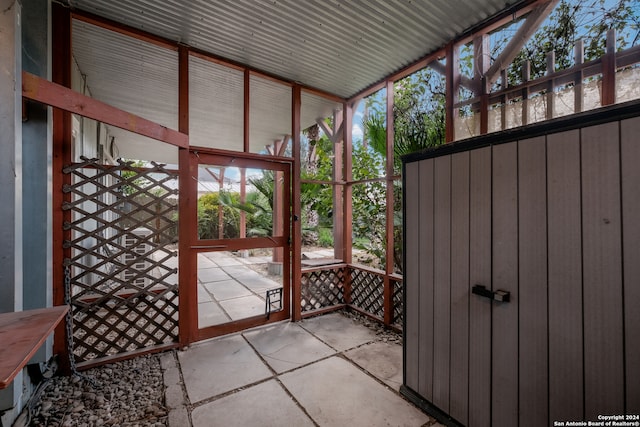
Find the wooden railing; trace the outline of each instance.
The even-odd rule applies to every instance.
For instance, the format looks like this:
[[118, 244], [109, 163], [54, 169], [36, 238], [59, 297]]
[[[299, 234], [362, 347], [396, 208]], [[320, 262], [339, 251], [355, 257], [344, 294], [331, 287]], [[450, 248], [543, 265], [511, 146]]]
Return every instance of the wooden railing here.
[[[509, 87], [507, 70], [501, 70], [500, 89], [492, 92], [485, 81], [480, 86], [482, 92], [468, 99], [452, 104], [456, 111], [466, 108], [470, 109], [472, 116], [462, 117], [456, 114], [456, 139], [463, 138], [524, 125], [565, 115], [582, 112], [596, 107], [610, 105], [624, 100], [617, 96], [625, 84], [632, 88], [638, 86], [632, 81], [625, 83], [621, 77], [625, 73], [634, 73], [629, 80], [637, 79], [640, 74], [640, 69], [632, 67], [640, 62], [640, 45], [618, 52], [616, 50], [616, 37], [615, 30], [610, 30], [607, 34], [606, 53], [600, 58], [584, 63], [584, 48], [582, 39], [577, 42], [574, 49], [574, 66], [563, 70], [555, 71], [555, 57], [552, 51], [547, 56], [547, 71], [545, 75], [531, 80], [529, 63], [525, 62], [523, 68], [522, 83]], [[543, 117], [532, 117], [532, 110], [537, 107], [544, 110]], [[563, 103], [570, 101], [572, 105], [565, 105], [562, 111], [556, 107], [556, 100], [561, 98]], [[597, 92], [597, 99], [587, 99], [586, 95], [588, 91]], [[467, 134], [460, 131], [464, 128], [469, 129]]]
[[402, 329], [403, 311], [403, 297], [402, 276], [393, 274], [387, 277], [384, 271], [357, 264], [337, 264], [311, 268], [302, 269], [301, 317], [305, 318], [310, 316], [338, 310], [348, 307], [382, 323], [386, 326], [398, 331]]

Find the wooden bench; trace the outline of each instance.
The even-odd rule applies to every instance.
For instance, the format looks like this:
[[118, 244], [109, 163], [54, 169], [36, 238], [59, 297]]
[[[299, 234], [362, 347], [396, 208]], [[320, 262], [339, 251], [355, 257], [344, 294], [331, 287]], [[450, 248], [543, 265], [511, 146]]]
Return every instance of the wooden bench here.
[[68, 310], [68, 306], [58, 306], [49, 308], [7, 313], [0, 313], [0, 389], [6, 388], [29, 361], [54, 329], [64, 318]]

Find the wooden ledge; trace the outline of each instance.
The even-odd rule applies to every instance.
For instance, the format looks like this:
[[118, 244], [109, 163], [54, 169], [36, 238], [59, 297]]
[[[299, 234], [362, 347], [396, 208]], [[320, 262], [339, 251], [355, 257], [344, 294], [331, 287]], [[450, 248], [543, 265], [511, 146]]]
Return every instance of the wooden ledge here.
[[57, 306], [49, 308], [7, 313], [0, 313], [0, 360], [0, 389], [6, 388], [29, 361], [66, 314], [69, 306]]

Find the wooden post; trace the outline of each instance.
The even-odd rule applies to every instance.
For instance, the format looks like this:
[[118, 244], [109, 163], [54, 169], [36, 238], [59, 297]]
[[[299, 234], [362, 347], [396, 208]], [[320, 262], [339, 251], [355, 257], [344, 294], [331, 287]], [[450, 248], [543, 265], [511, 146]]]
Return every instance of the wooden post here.
[[[240, 203], [244, 205], [246, 202], [246, 168], [240, 168]], [[243, 209], [240, 212], [240, 221], [239, 228], [240, 238], [246, 238], [246, 213]]]
[[[283, 207], [283, 189], [282, 185], [284, 177], [283, 171], [275, 171], [274, 173], [273, 202], [272, 220], [273, 230], [273, 236], [281, 236], [283, 233], [283, 218], [284, 214]], [[274, 263], [282, 263], [284, 258], [283, 249], [281, 248], [273, 248], [272, 261]], [[285, 143], [283, 139], [282, 141], [274, 141], [273, 147], [274, 151], [274, 155], [276, 155], [280, 152], [282, 147]]]
[[301, 113], [301, 86], [294, 83], [292, 95], [292, 151], [294, 159], [293, 163], [292, 196], [292, 214], [294, 218], [292, 230], [292, 243], [291, 247], [292, 257], [292, 314], [294, 322], [302, 319], [301, 312], [301, 200], [300, 196], [301, 192], [301, 159], [300, 155], [301, 139], [301, 127], [300, 123]]
[[[70, 239], [70, 231], [63, 231], [63, 223], [71, 223], [71, 214], [69, 210], [63, 212], [62, 205], [70, 200], [70, 193], [62, 193], [63, 186], [71, 184], [71, 176], [62, 172], [63, 168], [71, 163], [72, 159], [71, 134], [72, 136], [71, 114], [60, 109], [53, 108], [53, 197], [52, 207], [53, 225], [52, 237], [53, 245], [53, 305], [65, 305], [64, 272], [63, 260], [71, 256], [71, 248], [62, 249], [64, 240]], [[52, 41], [53, 57], [52, 81], [67, 88], [71, 88], [71, 20], [69, 9], [57, 3], [52, 3]], [[66, 342], [67, 336], [65, 327], [61, 324], [56, 329], [54, 336], [54, 345], [53, 352], [62, 356], [59, 360], [59, 366], [62, 373], [70, 375], [70, 367]]]
[[615, 29], [610, 29], [607, 33], [606, 52], [602, 59], [602, 95], [601, 102], [602, 106], [611, 105], [615, 103], [616, 97], [616, 33]]
[[392, 320], [393, 308], [390, 274], [394, 273], [394, 220], [394, 183], [393, 179], [394, 173], [394, 81], [387, 81], [386, 123], [387, 121], [386, 142], [386, 222], [385, 228], [386, 232], [385, 270], [383, 296], [383, 313], [385, 326], [389, 326]]
[[[182, 147], [178, 150], [179, 188], [179, 219], [178, 225], [179, 257], [179, 318], [179, 341], [182, 347], [197, 340], [198, 326], [197, 293], [197, 255], [191, 251], [192, 240], [197, 232], [197, 187], [194, 188], [192, 181], [193, 173], [197, 173], [197, 166], [191, 165], [191, 156], [188, 148]], [[178, 113], [179, 118], [178, 129], [183, 134], [189, 134], [189, 52], [187, 46], [180, 46], [179, 50]]]
[[343, 205], [345, 201], [343, 195], [344, 185], [338, 183], [344, 181], [343, 165], [344, 161], [343, 138], [338, 135], [338, 131], [343, 121], [343, 111], [334, 110], [333, 119], [333, 145], [334, 151], [333, 174], [333, 210], [334, 214], [333, 221], [334, 253], [334, 258], [344, 260], [344, 250], [346, 239], [343, 229]]
[[[529, 120], [528, 118], [529, 90], [527, 85], [524, 85], [524, 88], [522, 90], [522, 126], [527, 125]], [[530, 62], [527, 60], [523, 63], [522, 74], [523, 83], [527, 83], [530, 79]]]
[[[574, 113], [582, 112], [583, 108], [584, 100], [583, 73], [582, 67], [580, 70], [576, 72], [574, 84]], [[581, 66], [584, 62], [584, 43], [582, 38], [576, 41], [574, 49], [574, 58], [575, 66]]]
[[250, 152], [250, 72], [247, 68], [244, 71], [244, 101], [243, 110], [244, 118], [243, 125], [244, 123], [243, 132], [243, 145], [245, 154]]
[[[502, 100], [501, 115], [501, 129], [504, 130], [508, 127], [506, 126], [507, 116], [507, 110], [508, 100], [506, 94], [502, 96], [501, 102]], [[507, 89], [509, 83], [508, 80], [508, 73], [506, 69], [502, 69], [501, 72], [501, 76], [502, 90]]]
[[453, 106], [459, 101], [460, 73], [459, 68], [458, 47], [452, 42], [447, 45], [446, 50], [446, 76], [445, 103], [446, 107], [445, 114], [445, 142], [449, 143], [455, 141], [455, 119], [459, 110]]
[[[548, 81], [547, 85], [546, 102], [547, 106], [546, 111], [546, 119], [549, 120], [554, 117], [554, 82], [553, 78]], [[552, 51], [547, 53], [546, 63], [547, 71], [547, 76], [552, 75], [555, 71], [555, 52]]]
[[488, 131], [488, 85], [489, 83], [485, 77], [485, 75], [489, 69], [490, 65], [490, 38], [485, 34], [481, 34], [474, 38], [474, 82], [476, 82], [477, 93], [480, 97], [480, 134], [486, 134]]
[[343, 262], [347, 264], [345, 271], [344, 296], [346, 305], [351, 303], [351, 269], [349, 265], [352, 261], [352, 183], [352, 144], [353, 104], [345, 102], [343, 105], [343, 119], [342, 136], [344, 147], [344, 176], [345, 184], [343, 188], [344, 204], [343, 202], [342, 229], [344, 238], [341, 244], [343, 245]]

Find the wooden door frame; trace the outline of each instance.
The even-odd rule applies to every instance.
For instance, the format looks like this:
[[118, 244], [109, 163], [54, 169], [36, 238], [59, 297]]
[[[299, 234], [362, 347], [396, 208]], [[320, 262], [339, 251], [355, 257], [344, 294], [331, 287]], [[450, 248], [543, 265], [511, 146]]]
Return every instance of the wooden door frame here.
[[[291, 295], [292, 291], [291, 268], [291, 223], [293, 159], [271, 156], [252, 155], [240, 152], [232, 152], [200, 147], [192, 147], [187, 152], [188, 167], [184, 168], [188, 175], [181, 175], [181, 194], [185, 194], [185, 205], [180, 207], [180, 218], [187, 218], [186, 223], [190, 225], [180, 237], [180, 252], [190, 254], [180, 257], [180, 283], [185, 284], [181, 288], [181, 318], [185, 322], [180, 325], [180, 330], [185, 330], [190, 342], [199, 341], [291, 318], [292, 312]], [[282, 247], [284, 255], [283, 264], [283, 310], [272, 314], [268, 317], [260, 315], [200, 329], [198, 325], [197, 288], [197, 253], [209, 251], [201, 246], [220, 246], [223, 242], [229, 251], [253, 247]], [[204, 161], [211, 165], [275, 170], [284, 173], [283, 193], [283, 235], [274, 237], [200, 240], [197, 235], [197, 183], [198, 165]], [[184, 310], [182, 304], [182, 300], [186, 300]]]

